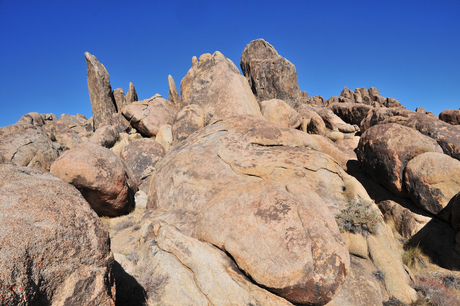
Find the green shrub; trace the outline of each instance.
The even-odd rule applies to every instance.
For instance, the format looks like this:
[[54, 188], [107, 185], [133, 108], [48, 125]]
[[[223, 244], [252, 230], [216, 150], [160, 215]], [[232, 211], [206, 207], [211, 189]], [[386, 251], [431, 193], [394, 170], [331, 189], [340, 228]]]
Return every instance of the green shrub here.
[[377, 224], [383, 221], [381, 217], [373, 207], [373, 202], [361, 199], [353, 200], [348, 203], [346, 208], [336, 215], [336, 220], [338, 225], [341, 232], [345, 232], [360, 233], [366, 235], [369, 233], [373, 233]]

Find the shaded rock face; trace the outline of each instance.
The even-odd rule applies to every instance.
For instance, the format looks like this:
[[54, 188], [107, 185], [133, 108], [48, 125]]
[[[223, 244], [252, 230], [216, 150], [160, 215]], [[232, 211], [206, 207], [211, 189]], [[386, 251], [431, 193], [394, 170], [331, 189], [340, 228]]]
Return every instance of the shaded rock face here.
[[216, 51], [213, 55], [209, 54], [203, 54], [197, 63], [193, 65], [181, 82], [181, 108], [191, 104], [195, 104], [202, 108], [206, 115], [211, 120], [223, 119], [238, 115], [254, 115], [262, 117], [258, 103], [247, 82], [232, 61], [224, 57], [222, 53]]
[[85, 51], [85, 55], [87, 66], [87, 80], [93, 115], [94, 124], [95, 130], [101, 125], [111, 125], [112, 114], [116, 113], [117, 111], [108, 73], [105, 67], [98, 61], [96, 57]]
[[133, 103], [124, 108], [122, 112], [126, 119], [129, 120], [130, 124], [145, 137], [150, 137], [154, 136], [158, 133], [160, 126], [167, 124], [171, 125], [176, 112], [173, 104], [159, 95], [155, 95], [154, 97]]
[[334, 218], [323, 201], [313, 190], [297, 185], [292, 185], [271, 181], [263, 181], [252, 183], [242, 184], [222, 191], [209, 201], [199, 216], [195, 236], [201, 240], [209, 242], [230, 253], [240, 269], [244, 270], [254, 281], [294, 303], [323, 305], [332, 299], [340, 290], [345, 279], [349, 261], [347, 248], [342, 240]]
[[173, 138], [175, 142], [179, 142], [184, 140], [190, 135], [196, 131], [202, 128], [206, 125], [206, 115], [202, 109], [198, 105], [194, 104], [191, 104], [184, 107], [177, 112], [173, 122], [172, 129]]
[[114, 305], [115, 289], [112, 276], [113, 257], [110, 248], [109, 235], [101, 221], [81, 195], [79, 191], [61, 180], [33, 169], [4, 165], [0, 165], [0, 243], [1, 247], [0, 258], [0, 293], [2, 305]]
[[299, 99], [300, 93], [295, 66], [286, 59], [279, 55], [272, 45], [262, 39], [258, 39], [249, 43], [245, 48], [242, 54], [240, 63], [241, 69], [258, 101], [274, 99], [279, 99], [284, 101], [291, 106], [295, 104]]
[[151, 176], [155, 169], [156, 164], [165, 154], [164, 148], [157, 142], [151, 139], [140, 139], [129, 144], [123, 148], [120, 156], [132, 171], [139, 184], [139, 189], [147, 193]]
[[435, 152], [442, 153], [441, 147], [431, 138], [422, 134], [415, 130], [398, 124], [391, 123], [370, 127], [362, 136], [356, 150], [358, 160], [365, 171], [377, 182], [383, 185], [396, 194], [404, 196], [409, 196], [404, 186], [404, 170], [408, 162], [416, 156], [426, 152]]
[[98, 128], [88, 141], [106, 148], [111, 148], [116, 142], [118, 138], [119, 133], [117, 131], [114, 126], [109, 125], [105, 125], [107, 126], [102, 126]]
[[373, 108], [368, 105], [363, 104], [351, 103], [335, 103], [329, 106], [334, 113], [343, 120], [347, 123], [356, 125], [360, 126], [362, 120], [367, 117], [368, 112]]
[[134, 207], [134, 195], [137, 190], [137, 181], [129, 167], [117, 156], [109, 150], [93, 143], [83, 143], [75, 148], [67, 151], [51, 166], [50, 172], [55, 176], [76, 187], [99, 216], [116, 216], [129, 213]]
[[443, 110], [439, 115], [439, 119], [447, 123], [454, 125], [459, 125], [460, 123], [460, 110]]
[[179, 105], [180, 103], [179, 94], [174, 81], [173, 77], [170, 75], [168, 75], [168, 81], [169, 87], [168, 98], [170, 102], [174, 105]]
[[[436, 215], [444, 209], [455, 195], [459, 192], [460, 186], [460, 161], [441, 153], [428, 152], [419, 155], [408, 162], [405, 172], [405, 182], [411, 198], [417, 205], [423, 209]], [[439, 216], [447, 221], [450, 221], [450, 214], [445, 215], [439, 214]]]
[[113, 89], [114, 102], [115, 100], [116, 107], [118, 112], [120, 112], [123, 107], [127, 106], [126, 98], [123, 89], [119, 88], [118, 88], [114, 90]]
[[49, 130], [51, 134], [49, 136], [50, 139], [55, 141], [60, 144], [63, 150], [70, 149], [76, 146], [82, 142], [81, 138], [71, 129], [65, 124], [59, 120], [57, 121], [52, 121], [46, 124], [46, 126]]
[[33, 125], [27, 124], [15, 124], [0, 128], [0, 155], [2, 159], [17, 166], [25, 166], [45, 172], [49, 171], [51, 165], [59, 156], [58, 150], [60, 146], [52, 142], [42, 130]]
[[[239, 116], [211, 124], [190, 136], [175, 147], [157, 163], [155, 176], [151, 182], [147, 206], [160, 215], [158, 219], [174, 225], [184, 233], [205, 241], [212, 241], [226, 250], [251, 277], [292, 301], [324, 304], [336, 295], [342, 285], [348, 264], [348, 252], [337, 235], [336, 224], [331, 218], [354, 197], [369, 198], [362, 186], [344, 172], [339, 164], [329, 156], [321, 152], [322, 145], [310, 135], [297, 130], [282, 127], [251, 116]], [[273, 236], [266, 247], [277, 245], [277, 252], [261, 252], [254, 247], [243, 249], [242, 245], [249, 243], [262, 247], [263, 241], [254, 241], [269, 232]], [[254, 229], [253, 239], [242, 238], [241, 229], [249, 227]], [[312, 234], [303, 241], [302, 221], [310, 225], [304, 225]], [[279, 265], [279, 270], [264, 269], [272, 260]], [[297, 252], [308, 249], [315, 253], [310, 257]], [[227, 233], [225, 243], [219, 235], [220, 231]], [[323, 248], [327, 245], [334, 250], [334, 255]], [[290, 280], [288, 274], [294, 271], [296, 276]], [[317, 216], [316, 220], [305, 219], [313, 215]], [[248, 225], [238, 228], [237, 223]], [[251, 267], [258, 258], [260, 262]], [[232, 222], [228, 222], [227, 218], [234, 218]], [[260, 224], [250, 220], [260, 220]]]

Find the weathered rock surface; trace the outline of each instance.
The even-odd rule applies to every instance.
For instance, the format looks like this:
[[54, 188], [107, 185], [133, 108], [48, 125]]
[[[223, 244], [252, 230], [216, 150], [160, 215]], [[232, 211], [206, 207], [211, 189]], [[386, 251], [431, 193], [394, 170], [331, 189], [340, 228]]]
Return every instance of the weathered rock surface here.
[[258, 101], [274, 99], [280, 99], [292, 106], [299, 100], [300, 91], [299, 89], [297, 75], [295, 66], [286, 59], [279, 55], [275, 48], [267, 42], [262, 39], [257, 39], [249, 43], [245, 48], [242, 54], [240, 63], [241, 69]]
[[431, 115], [418, 113], [400, 108], [384, 108], [371, 110], [366, 118], [362, 121], [361, 130], [363, 131], [374, 125], [390, 123], [397, 123], [417, 130], [421, 133], [430, 137], [436, 140], [446, 154], [460, 160], [460, 138], [459, 127], [444, 122]]
[[326, 108], [321, 109], [316, 112], [321, 116], [327, 128], [333, 131], [339, 131], [343, 133], [352, 133], [356, 131], [354, 126], [351, 125], [346, 123], [331, 110]]
[[164, 148], [157, 142], [149, 138], [145, 138], [133, 142], [124, 147], [121, 153], [121, 157], [132, 171], [139, 184], [139, 189], [147, 193], [151, 176], [157, 163], [165, 154]]
[[381, 290], [378, 282], [372, 274], [377, 269], [373, 265], [374, 271], [370, 271], [368, 266], [372, 264], [365, 260], [351, 255], [351, 265], [344, 286], [337, 296], [325, 306], [355, 306], [359, 305], [374, 306], [381, 306], [383, 298]]
[[404, 180], [403, 173], [408, 162], [416, 156], [426, 152], [437, 152], [442, 153], [442, 150], [435, 140], [422, 134], [415, 130], [398, 124], [391, 123], [370, 127], [362, 136], [356, 151], [359, 162], [364, 169], [374, 180], [390, 189], [393, 192], [399, 195], [408, 196], [407, 192], [403, 184]]
[[443, 110], [439, 115], [439, 119], [450, 124], [455, 125], [459, 125], [460, 123], [460, 110]]
[[90, 142], [106, 148], [111, 148], [116, 143], [119, 134], [113, 126], [109, 125], [104, 125], [106, 126], [100, 126], [89, 139]]
[[329, 106], [333, 112], [345, 122], [353, 125], [354, 124], [360, 126], [362, 120], [367, 117], [369, 111], [374, 108], [366, 104], [349, 103], [334, 103]]
[[45, 172], [49, 171], [51, 164], [58, 158], [59, 154], [58, 150], [60, 146], [52, 142], [40, 128], [30, 124], [15, 124], [0, 128], [0, 155], [4, 161], [5, 160], [17, 166], [25, 166]]
[[310, 106], [306, 104], [302, 104], [298, 106], [297, 105], [296, 110], [302, 119], [302, 130], [311, 134], [326, 135], [327, 131], [326, 126], [323, 120], [314, 109]]
[[126, 95], [126, 101], [127, 105], [128, 105], [134, 102], [138, 101], [138, 96], [134, 86], [130, 81], [128, 91]]
[[66, 182], [75, 186], [81, 193], [98, 215], [105, 216], [115, 216], [129, 213], [134, 207], [134, 195], [137, 190], [137, 181], [129, 167], [117, 156], [109, 150], [98, 145], [90, 143], [84, 143], [72, 149], [67, 151], [57, 160], [52, 165], [50, 171], [53, 175], [60, 178]]
[[113, 89], [114, 102], [115, 100], [116, 107], [118, 112], [120, 112], [122, 108], [128, 105], [126, 101], [126, 97], [122, 88], [118, 88], [114, 90]]
[[110, 248], [110, 242], [108, 233], [100, 220], [78, 191], [73, 187], [49, 174], [45, 174], [33, 169], [4, 165], [0, 165], [0, 243], [1, 247], [0, 258], [0, 296], [2, 305], [114, 305], [115, 290], [112, 274], [113, 257]]
[[121, 111], [128, 121], [129, 120], [131, 125], [145, 137], [151, 137], [156, 135], [160, 127], [165, 124], [172, 124], [173, 119], [176, 112], [173, 104], [167, 100], [158, 95], [156, 95], [151, 98], [136, 102], [134, 102], [126, 107]]
[[[346, 206], [347, 201], [357, 197], [367, 198], [366, 192], [355, 180], [344, 172], [339, 164], [328, 155], [321, 152], [322, 148], [319, 142], [309, 134], [296, 130], [282, 127], [257, 118], [253, 116], [240, 116], [212, 124], [192, 135], [178, 145], [157, 164], [157, 179], [153, 180], [150, 190], [148, 207], [158, 209], [182, 208], [188, 211], [197, 212], [217, 193], [231, 184], [269, 179], [286, 183], [299, 183], [310, 187], [323, 198], [332, 210]], [[205, 165], [197, 169], [196, 165]], [[201, 188], [196, 188], [198, 181]]]
[[301, 118], [297, 112], [285, 102], [279, 99], [273, 99], [260, 102], [261, 110], [262, 114], [268, 121], [284, 127], [295, 128], [299, 127], [301, 123]]
[[420, 207], [427, 211], [439, 216], [449, 222], [451, 216], [450, 212], [447, 214], [439, 213], [445, 208], [451, 200], [460, 190], [460, 161], [442, 153], [428, 152], [419, 155], [408, 162], [404, 174], [406, 187], [412, 200]]
[[173, 140], [177, 143], [184, 140], [190, 135], [196, 131], [202, 129], [206, 124], [206, 116], [204, 112], [197, 104], [191, 104], [184, 107], [177, 112], [173, 122], [172, 129]]
[[172, 148], [173, 146], [173, 140], [172, 129], [171, 125], [167, 124], [161, 125], [155, 139], [159, 144], [161, 144], [167, 154]]
[[61, 145], [61, 150], [65, 150], [73, 148], [82, 142], [81, 138], [71, 129], [67, 125], [63, 123], [59, 120], [47, 122], [45, 126], [49, 129], [50, 135], [47, 136], [52, 140], [55, 141]]
[[171, 103], [177, 107], [179, 107], [180, 103], [180, 100], [178, 91], [173, 78], [171, 75], [168, 75], [168, 80], [169, 88], [168, 99]]
[[85, 51], [85, 55], [87, 66], [87, 80], [93, 115], [94, 127], [96, 130], [101, 125], [111, 125], [112, 115], [117, 112], [112, 90], [110, 83], [110, 77], [104, 65], [99, 62], [96, 57]]
[[213, 120], [222, 119], [237, 115], [254, 115], [262, 117], [258, 103], [245, 78], [239, 72], [236, 66], [220, 52], [216, 51], [213, 55], [209, 54], [205, 54], [201, 55], [197, 64], [193, 65], [181, 82], [181, 107], [193, 104], [200, 106], [208, 117]]
[[220, 250], [211, 245], [185, 235], [170, 225], [162, 223], [154, 224], [155, 240], [159, 248], [169, 253], [173, 254], [178, 261], [192, 272], [196, 285], [205, 296], [209, 302], [197, 305], [228, 305], [293, 305], [281, 298], [255, 285], [246, 278], [238, 269], [231, 259]]
[[285, 184], [268, 180], [255, 183], [242, 184], [222, 191], [209, 201], [200, 214], [196, 229], [195, 236], [201, 240], [206, 241], [230, 253], [240, 268], [246, 272], [257, 283], [294, 303], [323, 305], [330, 301], [340, 290], [345, 279], [349, 263], [348, 249], [342, 240], [334, 218], [321, 198], [312, 190], [299, 185]]

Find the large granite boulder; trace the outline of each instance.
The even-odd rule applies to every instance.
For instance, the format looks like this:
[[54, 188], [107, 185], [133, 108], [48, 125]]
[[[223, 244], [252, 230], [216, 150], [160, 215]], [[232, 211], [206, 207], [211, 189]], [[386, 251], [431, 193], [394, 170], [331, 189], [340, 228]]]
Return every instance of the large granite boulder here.
[[[337, 233], [335, 221], [329, 224], [334, 215], [355, 197], [369, 198], [360, 184], [345, 173], [340, 164], [322, 151], [321, 143], [309, 134], [276, 125], [252, 116], [239, 116], [211, 124], [190, 136], [180, 143], [157, 163], [155, 176], [151, 182], [147, 206], [157, 214], [164, 213], [158, 218], [176, 226], [184, 233], [221, 246], [239, 263], [252, 278], [256, 278], [273, 291], [285, 296], [288, 300], [304, 303], [324, 304], [336, 295], [343, 283], [348, 263], [348, 253]], [[277, 246], [277, 252], [265, 251], [253, 247], [242, 250], [242, 246], [253, 241], [254, 245], [262, 247], [255, 239], [265, 236], [274, 243], [264, 247]], [[243, 238], [240, 232], [244, 228], [253, 228], [253, 239]], [[302, 221], [308, 231], [315, 232], [305, 242], [303, 238]], [[316, 254], [308, 258], [297, 253], [307, 249]], [[278, 270], [266, 270], [272, 260], [280, 265]], [[234, 214], [234, 221], [228, 222], [231, 212], [220, 213], [229, 208]], [[306, 221], [308, 215], [316, 215], [319, 219]], [[327, 244], [335, 255], [323, 249]], [[222, 242], [223, 236], [227, 237], [228, 246]], [[251, 268], [252, 263], [259, 260], [257, 264]], [[220, 231], [225, 234], [217, 238]], [[215, 228], [220, 223], [221, 229]], [[241, 223], [241, 228], [235, 225]], [[233, 204], [228, 206], [230, 200]], [[316, 211], [308, 213], [312, 209]]]
[[454, 196], [460, 191], [460, 161], [442, 153], [428, 152], [419, 155], [408, 162], [404, 174], [405, 180], [405, 184], [411, 198], [416, 205], [427, 211], [445, 219], [446, 221], [450, 221], [451, 213], [446, 214], [440, 213], [449, 203]]
[[89, 141], [93, 143], [101, 146], [107, 148], [111, 148], [116, 142], [118, 138], [119, 134], [114, 126], [108, 125], [104, 125], [106, 126], [100, 126], [94, 133], [90, 138]]
[[113, 257], [111, 252], [109, 235], [102, 222], [88, 204], [76, 188], [49, 174], [43, 174], [35, 169], [5, 165], [0, 165], [0, 298], [1, 305], [114, 305], [115, 289], [112, 273]]
[[261, 110], [263, 116], [269, 121], [278, 125], [291, 128], [295, 128], [299, 127], [302, 122], [301, 118], [297, 112], [285, 102], [279, 99], [273, 99], [260, 102]]
[[444, 110], [438, 115], [439, 119], [450, 124], [455, 125], [460, 125], [460, 110]]
[[134, 207], [134, 195], [137, 190], [137, 182], [134, 175], [125, 162], [109, 150], [98, 145], [89, 142], [83, 143], [76, 147], [65, 152], [52, 165], [50, 171], [53, 175], [76, 187], [99, 216], [116, 216], [129, 213]]
[[1, 159], [17, 166], [24, 166], [36, 169], [45, 172], [49, 171], [51, 164], [58, 158], [59, 154], [60, 145], [52, 142], [42, 130], [34, 125], [30, 124], [18, 123], [17, 124], [1, 127], [0, 128], [0, 153]]
[[247, 45], [242, 53], [240, 63], [241, 69], [258, 101], [274, 99], [281, 99], [291, 106], [298, 102], [300, 95], [296, 70], [295, 66], [286, 59], [279, 55], [275, 48], [267, 42], [262, 39], [258, 39], [251, 42]]
[[145, 137], [150, 137], [154, 136], [158, 133], [160, 126], [167, 124], [171, 125], [176, 112], [175, 107], [172, 103], [157, 94], [151, 98], [140, 101], [134, 102], [123, 109], [122, 112], [126, 119], [129, 120], [131, 125]]
[[383, 185], [396, 194], [404, 196], [409, 196], [404, 185], [404, 170], [408, 162], [416, 156], [426, 152], [435, 152], [442, 153], [441, 147], [431, 138], [422, 134], [414, 129], [393, 123], [370, 127], [362, 136], [356, 151], [359, 162], [365, 171], [377, 182]]
[[195, 236], [201, 240], [206, 241], [230, 253], [240, 269], [244, 271], [257, 283], [294, 303], [303, 304], [324, 305], [336, 296], [340, 290], [345, 279], [349, 265], [348, 249], [341, 238], [335, 219], [321, 198], [312, 189], [298, 185], [268, 180], [264, 181], [237, 185], [232, 188], [225, 189], [211, 199], [200, 213]]
[[206, 119], [206, 115], [202, 109], [197, 104], [191, 104], [184, 107], [176, 113], [172, 126], [172, 132], [174, 141], [177, 142], [183, 141], [185, 139], [191, 134], [205, 126], [207, 121]]
[[87, 81], [93, 115], [94, 127], [96, 130], [101, 125], [111, 125], [112, 115], [117, 112], [116, 106], [110, 82], [110, 77], [104, 65], [99, 62], [96, 57], [88, 52], [85, 52], [85, 56], [87, 65]]
[[147, 193], [153, 171], [154, 172], [156, 163], [165, 155], [165, 151], [161, 144], [152, 139], [144, 138], [133, 142], [124, 147], [120, 156], [132, 171], [139, 184], [139, 189]]
[[203, 109], [206, 115], [211, 119], [223, 119], [238, 115], [254, 115], [262, 117], [258, 103], [247, 82], [232, 61], [228, 59], [221, 53], [217, 51], [212, 55], [208, 53], [201, 55], [198, 62], [193, 65], [181, 82], [181, 107], [192, 104], [196, 104]]
[[364, 104], [352, 103], [334, 103], [328, 106], [337, 116], [347, 123], [354, 125], [360, 126], [362, 120], [367, 117], [367, 115], [373, 107]]

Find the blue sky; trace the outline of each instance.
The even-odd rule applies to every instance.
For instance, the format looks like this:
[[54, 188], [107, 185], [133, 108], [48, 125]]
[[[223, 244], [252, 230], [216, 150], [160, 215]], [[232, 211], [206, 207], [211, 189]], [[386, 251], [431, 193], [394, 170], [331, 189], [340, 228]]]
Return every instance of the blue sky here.
[[108, 70], [113, 89], [122, 87], [126, 94], [129, 82], [134, 84], [140, 99], [148, 98], [157, 93], [168, 96], [168, 73], [174, 77], [177, 87], [190, 68], [192, 57], [218, 50], [239, 66], [242, 51], [249, 42], [262, 37], [276, 48], [279, 54], [286, 58], [296, 66], [300, 89], [308, 92], [310, 96], [321, 95], [326, 99], [333, 95], [339, 95], [344, 86], [354, 89], [360, 87], [377, 87], [382, 96], [395, 98], [410, 110], [422, 106], [438, 115], [443, 109], [460, 109], [460, 1], [406, 1], [402, 0], [368, 1], [249, 1], [176, 1], [128, 1], [70, 0], [66, 1], [0, 0], [0, 79], [1, 105], [0, 126], [13, 124], [24, 114], [30, 112], [65, 114], [92, 116], [86, 78], [85, 50], [95, 55]]

